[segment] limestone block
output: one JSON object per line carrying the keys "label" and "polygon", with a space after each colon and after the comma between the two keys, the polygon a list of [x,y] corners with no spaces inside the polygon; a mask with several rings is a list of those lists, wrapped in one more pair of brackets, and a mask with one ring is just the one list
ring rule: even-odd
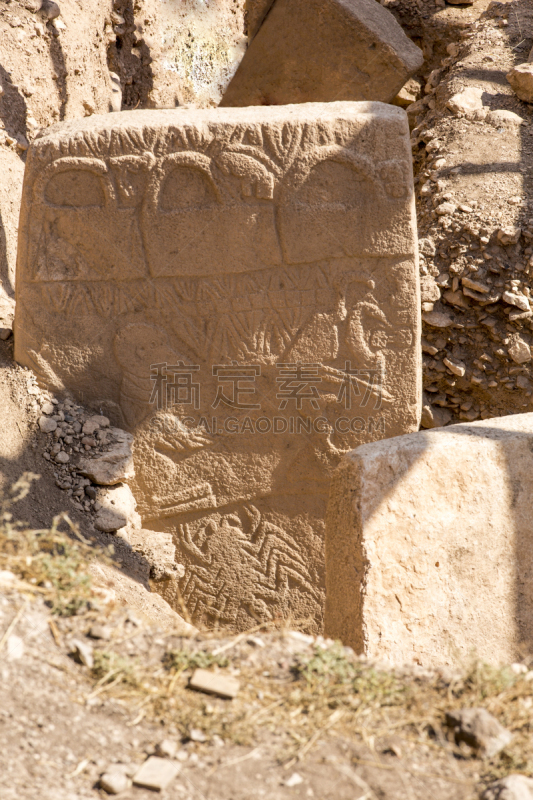
{"label": "limestone block", "polygon": [[[343,454],[358,444],[419,429],[421,395],[419,289],[409,134],[405,111],[379,103],[335,103],[263,108],[118,112],[52,128],[30,146],[26,171],[20,233],[15,330],[16,358],[36,371],[43,386],[67,388],[96,409],[116,409],[129,433],[98,429],[109,441],[107,453],[81,461],[81,472],[102,485],[129,481],[144,528],[172,536],[180,569],[157,589],[177,609],[182,597],[196,623],[244,629],[280,615],[307,621],[308,630],[321,629],[324,597],[324,520],[330,475]],[[132,437],[135,478],[130,472]]]}
{"label": "limestone block", "polygon": [[361,652],[397,663],[447,664],[466,663],[473,656],[491,663],[511,663],[530,650],[533,643],[533,556],[531,524],[531,498],[533,494],[533,414],[524,414],[441,428],[365,445],[346,455],[332,482],[326,536],[327,591],[326,632]]}
{"label": "limestone block", "polygon": [[328,102],[343,100],[374,100],[390,102],[410,77],[423,65],[422,51],[409,40],[391,13],[373,0],[276,0],[248,48],[221,101],[221,106],[275,105],[313,101]]}
{"label": "limestone block", "polygon": [[506,76],[507,80],[518,97],[522,100],[529,103],[533,103],[533,63],[529,62],[525,62],[514,67],[511,70]]}

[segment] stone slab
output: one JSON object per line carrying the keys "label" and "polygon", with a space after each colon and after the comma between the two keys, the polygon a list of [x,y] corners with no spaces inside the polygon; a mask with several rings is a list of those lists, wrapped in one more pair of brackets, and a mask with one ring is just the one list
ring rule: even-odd
{"label": "stone slab", "polygon": [[329,477],[342,455],[358,444],[419,429],[421,389],[418,265],[409,133],[405,111],[379,103],[336,103],[266,108],[120,112],[53,127],[31,145],[26,170],[20,232],[15,331],[16,359],[36,371],[41,384],[60,392],[67,390],[113,423],[110,432],[126,427],[134,437],[135,478],[130,468],[129,441],[99,460],[83,457],[82,471],[102,484],[129,480],[144,528],[173,535],[180,575],[157,581],[157,589],[176,610],[185,602],[195,623],[245,629],[278,616],[299,620],[310,630],[321,630],[324,598],[324,521]]}
{"label": "stone slab", "polygon": [[155,756],[150,756],[143,764],[133,777],[133,785],[149,789],[155,791],[162,791],[172,782],[179,773],[181,768],[181,764],[166,758],[162,758]]}
{"label": "stone slab", "polygon": [[342,100],[360,101],[365,100],[390,102],[410,77],[423,65],[423,53],[405,34],[392,14],[374,0],[275,0],[247,50],[221,101],[221,106],[276,105],[316,101],[331,102]]}
{"label": "stone slab", "polygon": [[533,414],[521,414],[408,435],[359,447],[345,457],[332,481],[326,537],[327,586],[326,633],[363,653],[396,663],[447,664],[467,663],[473,656],[490,663],[509,663],[521,659],[533,646],[533,558],[532,537],[533,455]]}
{"label": "stone slab", "polygon": [[224,698],[231,699],[237,696],[240,687],[240,683],[236,678],[222,673],[218,673],[203,669],[196,669],[193,674],[189,682],[190,688],[210,694],[217,695]]}

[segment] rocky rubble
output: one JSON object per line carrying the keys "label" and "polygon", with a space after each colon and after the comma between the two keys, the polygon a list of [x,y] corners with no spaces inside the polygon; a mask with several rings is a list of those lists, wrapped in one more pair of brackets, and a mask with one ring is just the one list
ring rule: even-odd
{"label": "rocky rubble", "polygon": [[[478,12],[461,10],[426,12],[418,22],[430,32],[441,14],[455,13],[456,28],[447,28],[456,41],[443,40],[431,51],[425,50],[428,66],[423,98],[406,107],[412,126],[412,141],[416,176],[422,293],[425,408],[424,423],[426,427],[520,412],[532,406],[531,351],[533,316],[530,301],[533,282],[533,193],[525,175],[532,152],[531,122],[533,109],[517,99],[505,77],[530,46],[522,31],[533,28],[532,8],[523,2],[480,5]],[[410,3],[392,3],[392,9],[403,21],[409,17]]]}

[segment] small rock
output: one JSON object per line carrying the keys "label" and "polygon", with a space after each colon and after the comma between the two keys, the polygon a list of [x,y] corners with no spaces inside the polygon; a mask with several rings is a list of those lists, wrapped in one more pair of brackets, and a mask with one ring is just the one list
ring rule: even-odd
{"label": "small rock", "polygon": [[155,750],[156,755],[162,758],[168,758],[173,759],[176,755],[178,747],[177,743],[173,740],[169,739],[165,739],[156,745]]}
{"label": "small rock", "polygon": [[435,281],[434,276],[428,275],[420,278],[421,298],[422,302],[435,303],[440,299],[441,292]]}
{"label": "small rock", "polygon": [[527,363],[532,359],[530,347],[522,338],[518,338],[508,349],[509,355],[515,363],[520,364]]}
{"label": "small rock", "polygon": [[62,451],[55,455],[55,460],[57,463],[64,464],[68,463],[70,459],[69,455],[66,452]]}
{"label": "small rock", "polygon": [[81,663],[90,669],[94,666],[93,649],[89,643],[75,639],[71,643],[72,648],[71,652],[79,663]]}
{"label": "small rock", "polygon": [[99,624],[95,624],[90,628],[89,632],[89,636],[94,639],[98,639],[106,641],[110,641],[112,637],[112,630],[110,626]]}
{"label": "small rock", "polygon": [[445,426],[451,421],[452,417],[451,410],[444,408],[438,408],[427,402],[422,407],[421,427],[428,429],[436,428]]}
{"label": "small rock", "polygon": [[43,12],[44,16],[50,21],[55,19],[60,16],[60,8],[58,4],[52,0],[42,0],[42,2],[39,11]]}
{"label": "small rock", "polygon": [[533,779],[520,774],[512,774],[491,784],[487,787],[481,796],[482,800],[533,800]]}
{"label": "small rock", "polygon": [[459,377],[463,377],[466,372],[466,365],[462,362],[453,360],[448,357],[443,358],[443,362],[450,370],[454,374]]}
{"label": "small rock", "polygon": [[43,414],[49,415],[53,414],[55,409],[53,404],[49,402],[46,402],[41,405],[41,410]]}
{"label": "small rock", "polygon": [[189,732],[189,739],[194,742],[203,743],[207,742],[207,738],[203,731],[199,729],[191,728]]}
{"label": "small rock", "polygon": [[431,257],[436,254],[436,246],[434,240],[428,237],[419,239],[418,245],[420,253],[426,256]]}
{"label": "small rock", "polygon": [[512,734],[500,725],[497,719],[484,708],[470,708],[446,713],[446,724],[454,729],[456,743],[464,742],[473,749],[482,757],[491,758],[503,749],[512,739]]}
{"label": "small rock", "polygon": [[157,791],[162,791],[171,783],[178,774],[182,765],[166,758],[161,758],[154,756],[150,756],[144,763],[133,778],[134,785]]}
{"label": "small rock", "polygon": [[112,533],[126,526],[128,522],[127,517],[118,511],[105,508],[100,508],[95,516],[94,523],[95,528],[103,532]]}
{"label": "small rock", "polygon": [[506,78],[516,95],[522,100],[529,103],[533,103],[533,63],[525,62],[514,67],[507,73]]}
{"label": "small rock", "polygon": [[520,238],[521,234],[521,228],[513,226],[509,226],[498,230],[497,237],[499,243],[505,246],[511,244],[517,244]]}
{"label": "small rock", "polygon": [[129,786],[130,782],[125,774],[119,771],[111,771],[103,774],[100,778],[100,787],[109,794],[118,794],[126,790]]}
{"label": "small rock", "polygon": [[45,433],[51,433],[57,429],[57,423],[56,421],[45,416],[40,416],[38,423],[41,431]]}
{"label": "small rock", "polygon": [[134,477],[134,469],[132,449],[133,436],[118,428],[111,428],[110,432],[118,440],[111,445],[109,451],[95,458],[88,458],[80,460],[79,469],[80,473],[89,478],[96,484],[105,485],[114,485]]}
{"label": "small rock", "polygon": [[87,436],[92,436],[100,428],[100,424],[93,418],[89,418],[84,424],[82,428],[82,432]]}
{"label": "small rock", "polygon": [[433,327],[440,328],[445,328],[454,325],[454,320],[447,315],[441,312],[435,311],[431,312],[425,313],[422,316],[424,322]]}
{"label": "small rock", "polygon": [[517,114],[509,110],[502,110],[495,110],[488,113],[485,122],[496,128],[508,126],[524,125],[527,122]]}
{"label": "small rock", "polygon": [[463,114],[468,115],[483,108],[482,96],[484,91],[481,87],[470,87],[455,94],[447,101],[446,106],[456,115]]}
{"label": "small rock", "polygon": [[284,786],[291,788],[299,785],[303,783],[303,779],[300,774],[294,772],[289,778],[284,781]]}
{"label": "small rock", "polygon": [[435,212],[438,216],[451,215],[456,211],[456,205],[448,201],[445,201],[436,207]]}
{"label": "small rock", "polygon": [[239,681],[234,677],[221,673],[217,673],[202,669],[196,669],[193,674],[189,682],[189,687],[200,691],[217,695],[224,698],[232,699],[237,695],[240,687]]}
{"label": "small rock", "polygon": [[7,653],[7,657],[9,661],[19,660],[24,654],[24,642],[22,638],[12,633],[8,638],[6,643]]}
{"label": "small rock", "polygon": [[529,302],[525,295],[512,293],[513,292],[505,291],[502,296],[502,300],[507,303],[515,306],[525,312],[531,310],[530,307]]}
{"label": "small rock", "polygon": [[0,340],[7,340],[10,336],[12,332],[13,331],[9,328],[4,328],[0,327]]}

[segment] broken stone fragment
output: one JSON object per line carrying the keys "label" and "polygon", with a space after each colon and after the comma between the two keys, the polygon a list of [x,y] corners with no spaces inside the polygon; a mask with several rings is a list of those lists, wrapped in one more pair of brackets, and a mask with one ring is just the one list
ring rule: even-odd
{"label": "broken stone fragment", "polygon": [[531,310],[528,299],[524,295],[507,291],[505,291],[502,296],[502,300],[507,303],[515,306],[525,312]]}
{"label": "broken stone fragment", "polygon": [[455,94],[447,101],[446,106],[456,115],[464,115],[468,116],[483,109],[482,97],[484,90],[479,87],[469,87]]}
{"label": "broken stone fragment", "polygon": [[100,778],[100,787],[108,794],[115,795],[125,791],[130,786],[130,782],[127,776],[122,771],[111,771],[103,774]]}
{"label": "broken stone fragment", "polygon": [[422,320],[432,327],[441,328],[445,328],[453,325],[454,323],[453,319],[446,314],[436,311],[431,311],[422,315]]}
{"label": "broken stone fragment", "polygon": [[497,235],[498,242],[504,246],[512,244],[517,244],[520,238],[521,234],[521,228],[519,227],[510,226],[503,228],[499,229]]}
{"label": "broken stone fragment", "polygon": [[45,433],[50,433],[54,432],[57,428],[57,421],[46,416],[41,416],[38,422],[40,430]]}
{"label": "broken stone fragment", "polygon": [[136,773],[133,778],[133,785],[157,791],[162,791],[171,783],[178,774],[182,765],[166,758],[160,758],[156,756],[150,756]]}
{"label": "broken stone fragment", "polygon": [[526,62],[513,67],[506,76],[507,80],[511,86],[516,95],[522,100],[529,103],[533,103],[533,63]]}
{"label": "broken stone fragment", "polygon": [[487,787],[481,796],[481,800],[533,800],[533,779],[521,774],[511,774],[504,778],[494,782]]}
{"label": "broken stone fragment", "polygon": [[114,485],[134,477],[134,467],[132,450],[133,436],[119,428],[110,428],[110,432],[115,440],[107,452],[93,458],[84,458],[80,460],[78,469],[81,474],[91,479],[95,483],[101,485]]}
{"label": "broken stone fragment", "polygon": [[442,427],[448,424],[452,418],[452,414],[450,410],[445,408],[437,408],[427,401],[423,403],[421,423],[422,428],[429,429]]}
{"label": "broken stone fragment", "polygon": [[463,362],[453,359],[449,357],[445,357],[442,362],[449,368],[451,372],[459,377],[464,377],[466,370],[466,366]]}
{"label": "broken stone fragment", "polygon": [[456,743],[464,742],[473,749],[483,758],[491,758],[503,749],[513,738],[511,732],[501,726],[497,719],[484,708],[469,708],[456,711],[446,712],[446,724],[453,729]]}
{"label": "broken stone fragment", "polygon": [[71,652],[77,661],[90,669],[94,666],[93,648],[89,643],[74,639],[71,643]]}
{"label": "broken stone fragment", "polygon": [[516,364],[523,364],[531,361],[531,350],[529,345],[523,338],[519,337],[508,349],[509,355]]}
{"label": "broken stone fragment", "polygon": [[371,100],[390,102],[406,82],[423,64],[423,53],[410,41],[391,13],[373,0],[276,0],[247,50],[221,102],[222,106],[282,105],[295,103]]}
{"label": "broken stone fragment", "polygon": [[240,686],[239,681],[232,676],[203,669],[196,669],[193,674],[189,682],[190,688],[210,694],[214,694],[227,699],[231,699],[237,696]]}
{"label": "broken stone fragment", "polygon": [[104,532],[114,532],[124,527],[129,523],[134,525],[138,524],[140,527],[140,518],[136,511],[136,502],[130,488],[124,484],[110,486],[109,488],[98,490],[97,497],[100,507],[96,514],[94,523],[96,528]]}

